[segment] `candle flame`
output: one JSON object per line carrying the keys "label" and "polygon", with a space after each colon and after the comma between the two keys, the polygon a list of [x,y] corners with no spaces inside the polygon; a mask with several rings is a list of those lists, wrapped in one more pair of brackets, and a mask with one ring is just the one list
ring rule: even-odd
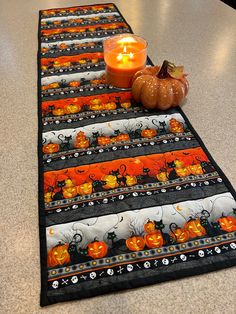
{"label": "candle flame", "polygon": [[123,51],[125,53],[127,53],[127,48],[128,47],[124,46]]}
{"label": "candle flame", "polygon": [[131,51],[129,54],[129,58],[132,59],[134,58],[134,55]]}
{"label": "candle flame", "polygon": [[117,60],[120,61],[121,61],[123,57],[122,54],[123,53],[119,53],[117,57]]}

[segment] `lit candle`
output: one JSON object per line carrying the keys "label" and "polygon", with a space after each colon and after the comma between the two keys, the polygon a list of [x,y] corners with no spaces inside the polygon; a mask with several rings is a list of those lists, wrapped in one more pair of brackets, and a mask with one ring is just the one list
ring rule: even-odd
{"label": "lit candle", "polygon": [[130,88],[132,83],[132,78],[136,72],[142,69],[146,66],[147,52],[147,42],[142,38],[132,34],[123,34],[115,36],[109,38],[104,41],[104,58],[106,65],[106,79],[107,83],[116,87],[123,88]]}

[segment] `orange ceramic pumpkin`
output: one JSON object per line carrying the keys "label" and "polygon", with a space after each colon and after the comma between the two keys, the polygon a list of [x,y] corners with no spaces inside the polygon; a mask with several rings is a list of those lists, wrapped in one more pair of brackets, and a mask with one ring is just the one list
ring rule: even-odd
{"label": "orange ceramic pumpkin", "polygon": [[185,223],[184,228],[186,230],[189,232],[189,237],[192,238],[204,236],[206,235],[206,231],[204,227],[201,225],[200,220],[199,218],[195,219],[191,219],[187,222]]}
{"label": "orange ceramic pumpkin", "polygon": [[117,177],[113,175],[106,175],[102,177],[102,180],[107,182],[106,185],[103,186],[104,189],[114,189],[118,187],[119,185],[117,181]]}
{"label": "orange ceramic pumpkin", "polygon": [[148,139],[155,137],[157,135],[157,131],[154,129],[150,129],[149,128],[142,130],[141,135],[141,136],[145,138],[150,138]]}
{"label": "orange ceramic pumpkin", "polygon": [[98,137],[97,140],[99,146],[105,146],[110,144],[111,142],[111,141],[110,137],[106,136],[100,136],[102,137]]}
{"label": "orange ceramic pumpkin", "polygon": [[43,152],[46,154],[50,154],[55,153],[59,151],[59,144],[55,143],[49,143],[44,145],[43,146]]}
{"label": "orange ceramic pumpkin", "polygon": [[190,236],[188,231],[179,227],[177,227],[171,234],[171,236],[175,239],[177,243],[182,243],[188,241]]}
{"label": "orange ceramic pumpkin", "polygon": [[236,219],[234,217],[230,216],[223,216],[218,219],[218,220],[221,229],[227,232],[231,232],[236,231]]}
{"label": "orange ceramic pumpkin", "polygon": [[72,186],[68,187],[64,187],[62,193],[63,193],[63,197],[66,199],[68,198],[72,198],[76,196],[77,196],[77,188],[75,186]]}
{"label": "orange ceramic pumpkin", "polygon": [[102,241],[95,241],[89,244],[88,245],[88,255],[94,259],[101,258],[105,257],[107,255],[108,247],[106,243]]}
{"label": "orange ceramic pumpkin", "polygon": [[64,110],[66,114],[73,114],[77,113],[81,111],[81,107],[79,105],[75,104],[67,104],[66,106],[65,104]]}
{"label": "orange ceramic pumpkin", "polygon": [[69,244],[61,244],[59,243],[58,245],[49,250],[48,255],[47,261],[48,267],[51,267],[60,266],[71,262],[70,257],[68,250]]}
{"label": "orange ceramic pumpkin", "polygon": [[150,233],[156,231],[155,224],[154,222],[149,220],[144,226],[144,230],[146,233]]}
{"label": "orange ceramic pumpkin", "polygon": [[151,67],[147,67],[143,70],[139,71],[134,75],[132,87],[132,92],[134,100],[143,104],[146,108],[151,109],[158,109],[165,110],[173,106],[178,106],[183,100],[187,94],[189,86],[187,81],[185,75],[180,73],[179,75],[173,74],[176,67],[168,61],[164,61],[162,67],[157,66]]}
{"label": "orange ceramic pumpkin", "polygon": [[134,251],[139,251],[143,250],[145,246],[145,242],[143,238],[139,236],[134,236],[132,237],[127,239],[126,242],[126,246],[127,246],[129,250]]}
{"label": "orange ceramic pumpkin", "polygon": [[144,236],[145,242],[148,248],[157,248],[163,246],[164,242],[163,236],[162,235],[160,231],[156,230],[156,231],[151,232],[147,234]]}

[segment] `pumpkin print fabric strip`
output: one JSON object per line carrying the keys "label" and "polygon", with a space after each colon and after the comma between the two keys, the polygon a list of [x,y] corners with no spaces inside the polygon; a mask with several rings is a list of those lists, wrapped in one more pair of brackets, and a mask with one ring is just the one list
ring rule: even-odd
{"label": "pumpkin print fabric strip", "polygon": [[[134,99],[130,90],[122,90],[106,84],[104,75],[103,40],[111,35],[133,32],[114,4],[98,5],[46,10],[40,12],[38,66],[39,80],[39,201],[42,281],[41,306],[67,300],[71,300],[154,283],[232,266],[236,264],[236,211],[235,192],[227,179],[211,157],[204,145],[179,107],[163,111],[148,111],[139,104],[138,87]],[[153,65],[148,58],[147,65]]]}

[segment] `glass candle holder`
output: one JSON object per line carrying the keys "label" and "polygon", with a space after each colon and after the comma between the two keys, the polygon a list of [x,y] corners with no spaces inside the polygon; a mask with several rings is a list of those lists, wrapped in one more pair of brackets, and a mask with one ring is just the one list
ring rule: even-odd
{"label": "glass candle holder", "polygon": [[132,79],[134,75],[137,71],[141,70],[146,67],[147,53],[147,42],[142,38],[138,36],[129,33],[127,34],[123,34],[110,37],[103,42],[104,52],[104,58],[106,65],[106,83],[119,88],[130,88],[132,84]]}

